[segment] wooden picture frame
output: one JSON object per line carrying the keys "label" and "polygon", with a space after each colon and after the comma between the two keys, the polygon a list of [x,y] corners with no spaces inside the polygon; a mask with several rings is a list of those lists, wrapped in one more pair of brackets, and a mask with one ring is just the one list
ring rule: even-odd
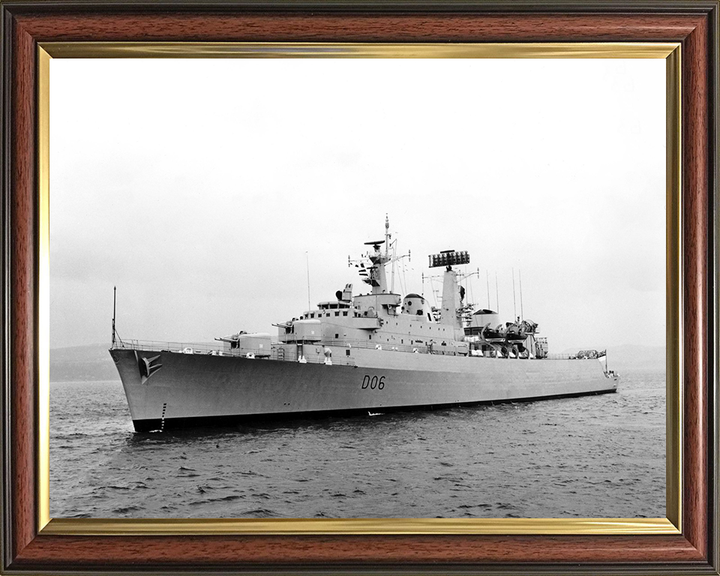
{"label": "wooden picture frame", "polygon": [[[3,483],[2,570],[7,573],[144,571],[303,572],[454,572],[692,573],[719,574],[718,508],[717,271],[716,267],[718,2],[598,2],[541,4],[465,2],[355,2],[296,3],[280,0],[273,2],[137,2],[59,1],[51,3],[36,1],[2,2],[2,281]],[[678,354],[669,353],[668,374],[677,374],[683,390],[676,407],[682,421],[682,437],[677,438],[677,502],[668,501],[671,529],[653,532],[640,529],[574,531],[559,521],[540,530],[511,529],[465,533],[460,530],[415,529],[314,531],[306,525],[244,533],[218,524],[203,532],[177,522],[172,531],[144,521],[134,521],[134,528],[46,523],[46,470],[40,454],[47,449],[43,421],[47,400],[42,384],[47,363],[42,345],[43,317],[42,251],[47,248],[41,190],[47,189],[46,100],[39,96],[47,62],[44,45],[70,54],[87,43],[275,42],[332,43],[601,43],[677,43],[679,47],[668,60],[668,72],[681,74],[680,90],[667,93],[678,97],[680,137],[667,153],[681,159],[680,169],[668,162],[668,181],[681,190],[677,215],[669,205],[669,220],[678,222],[678,249],[668,246],[668,268],[681,271],[677,288],[679,326],[668,320]]]}

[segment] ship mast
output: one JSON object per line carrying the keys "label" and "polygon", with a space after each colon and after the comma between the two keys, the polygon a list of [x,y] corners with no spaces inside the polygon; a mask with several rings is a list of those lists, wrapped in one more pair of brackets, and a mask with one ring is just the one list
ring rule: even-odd
{"label": "ship mast", "polygon": [[454,326],[458,330],[462,330],[462,296],[458,284],[458,272],[452,268],[455,265],[469,264],[470,260],[469,253],[465,251],[446,250],[436,254],[429,255],[429,268],[441,267],[445,267],[443,282],[443,291],[440,315],[441,323]]}
{"label": "ship mast", "polygon": [[116,339],[116,286],[114,286],[113,295],[113,305],[112,328],[112,332],[111,347],[115,349]]}
{"label": "ship mast", "polygon": [[[389,219],[386,213],[384,239],[375,241],[365,242],[365,246],[372,246],[372,250],[362,258],[358,260],[354,260],[348,257],[348,266],[356,265],[354,266],[361,269],[360,274],[364,282],[368,284],[372,287],[372,294],[383,294],[388,293],[387,278],[386,276],[385,265],[390,262],[393,264],[391,275],[392,286],[389,293],[394,293],[394,267],[396,262],[404,258],[410,258],[410,252],[401,256],[396,256],[396,243],[392,240],[392,236],[389,230]],[[381,251],[381,245],[385,243],[385,249]],[[367,266],[367,260],[371,262]]]}
{"label": "ship mast", "polygon": [[386,252],[384,255],[380,249],[380,245],[383,241],[378,242],[371,242],[365,243],[373,246],[373,253],[368,256],[372,265],[368,271],[369,275],[366,281],[371,285],[373,294],[381,294],[387,292],[387,286],[385,266],[389,259],[386,245]]}

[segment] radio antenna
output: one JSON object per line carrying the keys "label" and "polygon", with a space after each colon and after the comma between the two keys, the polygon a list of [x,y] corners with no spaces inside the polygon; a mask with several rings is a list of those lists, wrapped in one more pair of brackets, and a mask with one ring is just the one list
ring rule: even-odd
{"label": "radio antenna", "polygon": [[520,295],[521,315],[521,319],[523,319],[524,320],[523,301],[522,291],[522,287],[521,270],[518,271],[519,281]]}
{"label": "radio antenna", "polygon": [[498,279],[497,272],[495,273],[496,287],[496,302],[497,310],[498,314],[500,311],[499,302],[499,298]]}
{"label": "radio antenna", "polygon": [[490,309],[490,296],[489,289],[490,291],[489,282],[489,270],[486,269],[486,275],[487,293],[488,309]]}
{"label": "radio antenna", "polygon": [[513,293],[513,297],[514,315],[514,319],[515,321],[517,317],[516,308],[516,292],[515,285],[514,268],[512,268],[512,275]]}
{"label": "radio antenna", "polygon": [[310,287],[309,261],[308,251],[305,252],[306,256],[306,262],[307,280],[308,302],[308,311],[312,310],[311,309]]}

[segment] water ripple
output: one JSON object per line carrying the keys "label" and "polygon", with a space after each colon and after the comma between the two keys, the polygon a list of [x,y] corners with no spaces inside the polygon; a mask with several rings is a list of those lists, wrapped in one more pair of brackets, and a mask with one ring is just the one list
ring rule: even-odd
{"label": "water ripple", "polygon": [[664,372],[637,372],[624,377],[619,394],[528,403],[503,404],[422,412],[388,413],[375,417],[330,418],[261,425],[150,434],[134,434],[120,382],[51,384],[50,505],[52,517],[342,518],[367,517],[664,517],[665,511],[665,383]]}

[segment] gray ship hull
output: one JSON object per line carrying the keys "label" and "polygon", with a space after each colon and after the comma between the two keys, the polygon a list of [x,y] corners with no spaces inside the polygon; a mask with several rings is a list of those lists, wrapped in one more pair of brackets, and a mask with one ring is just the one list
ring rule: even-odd
{"label": "gray ship hull", "polygon": [[[144,431],[184,426],[230,423],[245,419],[265,419],[293,416],[311,416],[332,413],[379,412],[415,408],[530,400],[615,392],[618,384],[617,377],[607,376],[597,360],[510,359],[416,354],[368,349],[353,349],[352,354],[331,365],[311,361],[306,363],[284,360],[117,348],[110,351],[121,377],[135,429]],[[346,351],[342,348],[337,348],[337,357]]]}

